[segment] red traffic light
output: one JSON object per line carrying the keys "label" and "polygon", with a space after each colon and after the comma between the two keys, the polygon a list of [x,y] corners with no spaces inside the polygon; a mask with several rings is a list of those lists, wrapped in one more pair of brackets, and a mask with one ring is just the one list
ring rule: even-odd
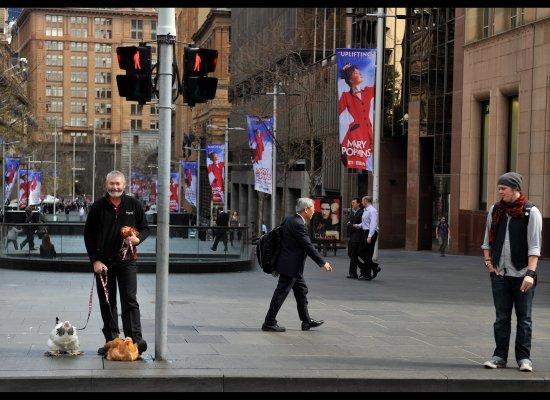
{"label": "red traffic light", "polygon": [[184,50],[184,58],[185,74],[188,76],[202,76],[215,71],[218,57],[218,52],[217,50],[201,48],[194,48],[186,47]]}
{"label": "red traffic light", "polygon": [[127,46],[125,47],[118,47],[116,48],[118,62],[121,69],[126,70],[130,72],[148,74],[151,70],[151,46]]}

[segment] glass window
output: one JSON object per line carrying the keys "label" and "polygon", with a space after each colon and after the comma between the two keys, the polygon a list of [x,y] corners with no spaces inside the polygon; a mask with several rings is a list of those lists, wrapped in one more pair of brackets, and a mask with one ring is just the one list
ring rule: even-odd
{"label": "glass window", "polygon": [[111,98],[111,88],[95,88],[95,94],[96,94],[95,98],[99,99],[106,98]]}
{"label": "glass window", "polygon": [[75,71],[71,72],[71,82],[87,82],[87,72],[83,71]]}
{"label": "glass window", "polygon": [[63,87],[61,86],[51,86],[47,85],[46,88],[46,96],[50,96],[61,97],[63,96]]}
{"label": "glass window", "polygon": [[61,100],[47,100],[46,103],[46,111],[49,112],[62,112],[63,110],[63,101]]}
{"label": "glass window", "polygon": [[486,210],[487,206],[487,185],[488,163],[488,150],[489,128],[489,113],[490,109],[488,100],[480,102],[481,112],[481,121],[480,144],[480,168],[479,175],[480,173],[479,204],[479,210]]}
{"label": "glass window", "polygon": [[109,54],[112,50],[112,48],[110,44],[100,43],[96,43],[95,46],[95,51],[98,52],[109,52]]}
{"label": "glass window", "polygon": [[87,65],[87,56],[71,56],[71,66],[76,67],[86,67]]}
{"label": "glass window", "polygon": [[142,115],[143,107],[143,105],[135,104],[131,104],[131,115]]}
{"label": "glass window", "polygon": [[509,98],[509,112],[508,135],[508,150],[507,167],[507,171],[517,171],[517,158],[519,126],[519,103],[518,96],[514,96]]}
{"label": "glass window", "polygon": [[151,38],[152,40],[156,40],[158,38],[156,37],[157,35],[156,31],[157,27],[157,21],[151,21]]}
{"label": "glass window", "polygon": [[111,104],[109,103],[95,103],[95,113],[98,114],[111,114]]}
{"label": "glass window", "polygon": [[46,80],[49,81],[63,81],[63,72],[61,71],[50,70],[46,70]]}
{"label": "glass window", "polygon": [[110,56],[96,56],[95,59],[95,66],[99,68],[111,68],[112,62],[112,60]]}
{"label": "glass window", "polygon": [[134,130],[141,130],[142,128],[142,120],[131,119],[131,129]]}
{"label": "glass window", "polygon": [[45,43],[45,48],[48,50],[63,50],[63,42],[59,41],[52,41],[46,40]]}
{"label": "glass window", "polygon": [[71,42],[71,47],[70,45],[71,50],[76,51],[87,51],[88,49],[88,43],[84,42]]}
{"label": "glass window", "polygon": [[71,112],[74,113],[86,113],[87,111],[87,104],[86,102],[76,101],[71,101]]}
{"label": "glass window", "polygon": [[133,19],[132,21],[131,19],[131,38],[134,39],[143,39],[143,20],[137,20]]}
{"label": "glass window", "polygon": [[87,97],[87,87],[85,86],[77,87],[79,86],[71,86],[71,97]]}
{"label": "glass window", "polygon": [[95,75],[95,83],[110,84],[112,75],[110,72],[97,72]]}

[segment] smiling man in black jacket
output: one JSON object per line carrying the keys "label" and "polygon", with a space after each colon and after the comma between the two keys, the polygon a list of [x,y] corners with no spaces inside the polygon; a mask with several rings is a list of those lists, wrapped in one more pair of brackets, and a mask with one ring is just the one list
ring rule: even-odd
{"label": "smiling man in black jacket", "polygon": [[291,289],[296,299],[299,316],[302,322],[301,329],[305,331],[321,325],[324,321],[311,319],[308,312],[308,304],[307,297],[308,289],[304,280],[303,275],[306,256],[309,255],[319,267],[323,268],[327,271],[332,271],[331,263],[325,261],[313,246],[306,227],[306,220],[310,221],[314,213],[314,204],[311,198],[298,198],[296,208],[296,214],[287,217],[283,223],[281,249],[276,264],[276,270],[279,274],[279,281],[272,298],[269,309],[262,327],[262,331],[284,332],[285,328],[277,324],[276,316]]}
{"label": "smiling man in black jacket", "polygon": [[[84,238],[87,252],[96,274],[97,288],[102,318],[104,323],[103,332],[106,342],[110,341],[119,336],[117,303],[116,299],[117,289],[117,280],[121,299],[123,331],[126,337],[131,337],[137,345],[140,354],[147,349],[147,345],[142,336],[139,305],[137,301],[137,267],[133,258],[123,259],[120,251],[123,241],[120,231],[123,226],[129,226],[138,229],[139,235],[130,237],[130,242],[136,246],[149,236],[149,229],[142,205],[135,198],[125,195],[126,180],[124,174],[119,171],[111,171],[105,179],[107,194],[93,203],[87,218],[84,230]],[[101,276],[107,276],[107,287],[109,302],[106,301],[106,292],[103,287]],[[99,347],[98,354],[103,355],[107,352],[105,347]]]}

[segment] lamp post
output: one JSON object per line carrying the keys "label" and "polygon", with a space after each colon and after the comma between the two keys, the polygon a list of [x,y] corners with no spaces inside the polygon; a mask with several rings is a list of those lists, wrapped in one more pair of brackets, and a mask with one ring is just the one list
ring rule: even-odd
{"label": "lamp post", "polygon": [[92,177],[92,203],[94,202],[95,198],[95,180],[96,160],[96,126],[94,121],[93,128],[93,156]]}
{"label": "lamp post", "polygon": [[2,193],[2,215],[4,215],[6,198],[5,200],[5,146],[13,144],[20,143],[20,141],[4,142],[2,140]]}
{"label": "lamp post", "polygon": [[113,170],[116,170],[116,148],[117,142],[115,138],[114,143],[114,155]]}
{"label": "lamp post", "polygon": [[226,127],[220,127],[216,125],[210,124],[207,125],[207,128],[216,129],[223,129],[224,131],[224,190],[224,212],[227,212],[228,208],[228,159],[228,131],[233,130],[244,131],[245,129],[241,127],[229,127],[226,120]]}

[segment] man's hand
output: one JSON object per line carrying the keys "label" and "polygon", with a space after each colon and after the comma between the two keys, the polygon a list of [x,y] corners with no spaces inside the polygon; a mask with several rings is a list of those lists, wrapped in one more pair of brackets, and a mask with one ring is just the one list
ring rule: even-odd
{"label": "man's hand", "polygon": [[367,243],[370,244],[371,244],[372,238],[373,237],[368,237],[367,239]]}
{"label": "man's hand", "polygon": [[324,269],[328,272],[332,271],[332,267],[330,263],[328,262],[326,262],[323,266]]}
{"label": "man's hand", "polygon": [[128,237],[129,240],[132,245],[136,245],[140,243],[140,241],[138,237],[134,235]]}
{"label": "man's hand", "polygon": [[494,267],[492,263],[492,261],[486,261],[486,267],[488,272],[490,273],[495,272],[496,274],[496,269]]}
{"label": "man's hand", "polygon": [[107,266],[100,261],[95,261],[93,264],[94,272],[98,274],[102,274],[106,275],[108,270]]}
{"label": "man's hand", "polygon": [[520,288],[521,293],[522,292],[525,292],[529,290],[534,284],[534,278],[533,278],[529,276],[525,276],[525,277]]}

